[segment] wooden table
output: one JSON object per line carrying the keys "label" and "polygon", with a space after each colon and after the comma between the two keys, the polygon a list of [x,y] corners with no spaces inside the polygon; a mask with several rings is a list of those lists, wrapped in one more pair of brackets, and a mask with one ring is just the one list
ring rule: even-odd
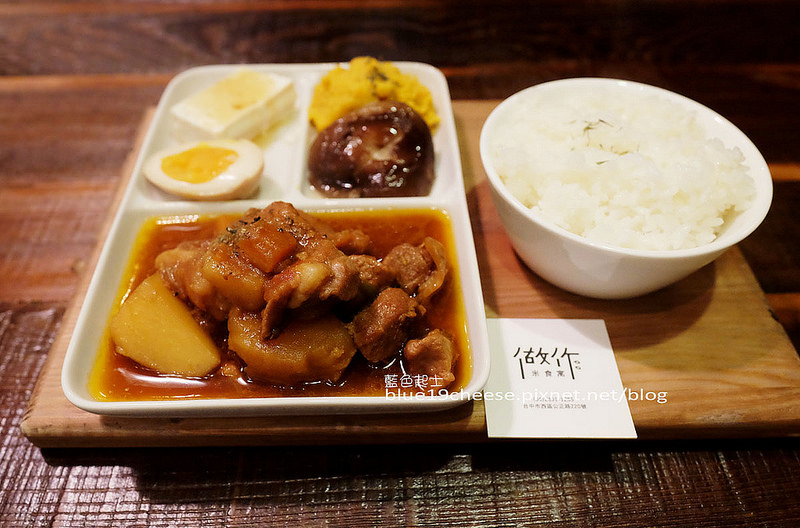
{"label": "wooden table", "polygon": [[147,109],[156,103],[166,83],[178,71],[200,64],[240,62],[312,62],[345,60],[360,54],[433,63],[447,75],[457,112],[474,107],[468,100],[496,100],[531,84],[562,77],[591,75],[634,79],[678,91],[714,108],[742,128],[762,151],[773,171],[776,199],[766,223],[739,248],[795,349],[800,343],[800,222],[794,208],[800,197],[797,105],[800,100],[799,4],[788,1],[627,2],[619,1],[454,3],[429,1],[403,2],[306,2],[97,2],[0,2],[0,255],[0,477],[0,526],[217,526],[221,525],[464,526],[797,526],[800,521],[800,446],[781,429],[763,439],[653,440],[630,442],[451,442],[313,446],[38,449],[18,429],[43,366],[88,263]]}

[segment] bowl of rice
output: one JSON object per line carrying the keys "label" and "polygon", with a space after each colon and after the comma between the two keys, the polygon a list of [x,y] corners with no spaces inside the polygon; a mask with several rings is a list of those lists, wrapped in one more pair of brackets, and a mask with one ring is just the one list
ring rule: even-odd
{"label": "bowl of rice", "polygon": [[629,298],[649,293],[671,284],[700,269],[749,235],[764,220],[772,200],[772,179],[766,162],[752,142],[728,120],[701,104],[670,91],[635,82],[596,78],[580,78],[554,81],[533,86],[507,98],[491,112],[481,131],[480,154],[489,182],[493,201],[516,253],[526,265],[545,280],[567,291],[590,297],[610,299]]}

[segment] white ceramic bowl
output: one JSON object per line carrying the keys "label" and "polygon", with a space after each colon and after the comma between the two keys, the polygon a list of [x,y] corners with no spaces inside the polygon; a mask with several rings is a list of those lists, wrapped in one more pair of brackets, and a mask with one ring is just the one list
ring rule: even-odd
{"label": "white ceramic bowl", "polygon": [[[517,254],[539,276],[562,289],[589,297],[612,299],[633,297],[651,292],[676,282],[711,262],[725,251],[745,238],[762,222],[770,207],[772,196],[772,179],[766,162],[756,147],[741,131],[724,118],[701,104],[677,94],[655,87],[628,81],[594,78],[577,78],[554,81],[536,85],[511,96],[494,109],[484,124],[480,139],[480,154],[489,182],[495,206]],[[658,251],[619,248],[590,241],[541,218],[513,196],[496,171],[490,147],[492,136],[517,109],[521,100],[546,92],[559,93],[581,91],[589,94],[602,89],[623,100],[644,95],[654,95],[680,105],[694,113],[698,124],[705,129],[707,136],[719,138],[729,148],[738,147],[754,181],[756,196],[751,206],[726,224],[713,242],[696,248]]]}

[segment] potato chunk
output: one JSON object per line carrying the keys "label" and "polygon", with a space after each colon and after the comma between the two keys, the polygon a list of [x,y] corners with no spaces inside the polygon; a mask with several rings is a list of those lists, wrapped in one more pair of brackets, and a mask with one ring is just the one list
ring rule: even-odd
{"label": "potato chunk", "polygon": [[331,314],[312,320],[293,320],[273,339],[263,340],[261,336],[261,322],[259,314],[244,312],[235,308],[231,312],[228,322],[229,336],[229,346],[246,364],[245,372],[252,378],[288,386],[303,382],[328,381],[337,381],[355,354],[356,348],[344,324]]}
{"label": "potato chunk", "polygon": [[110,322],[110,333],[117,352],[144,366],[163,374],[170,374],[188,377],[203,377],[220,365],[220,353],[212,339],[193,318],[188,307],[169,290],[158,274],[154,274],[144,280],[128,297]]}

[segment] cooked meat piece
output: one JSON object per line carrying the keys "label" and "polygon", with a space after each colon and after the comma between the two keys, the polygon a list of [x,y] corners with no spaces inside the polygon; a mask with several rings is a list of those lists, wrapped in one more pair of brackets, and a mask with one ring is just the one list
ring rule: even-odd
{"label": "cooked meat piece", "polygon": [[333,247],[331,242],[326,240],[312,240],[307,244],[308,250],[297,255],[297,262],[269,280],[264,288],[264,297],[266,304],[262,314],[263,320],[263,334],[265,338],[276,335],[283,318],[283,312],[287,309],[299,308],[307,302],[312,304],[332,300],[349,301],[359,293],[360,280],[358,270],[350,257],[343,254]]}
{"label": "cooked meat piece", "polygon": [[278,335],[284,312],[288,309],[297,308],[310,299],[317,293],[323,283],[328,280],[331,275],[331,269],[323,263],[313,262],[301,262],[290,267],[270,279],[264,288],[266,304],[262,313],[262,336],[266,339],[272,338]]}
{"label": "cooked meat piece", "polygon": [[225,231],[217,238],[217,242],[228,245],[239,255],[247,259],[256,267],[264,273],[273,273],[278,272],[289,263],[288,261],[298,246],[298,242],[293,235],[285,230],[282,225],[271,221],[271,217],[266,214],[267,209],[259,209],[251,208],[244,215],[226,227]]}
{"label": "cooked meat piece", "polygon": [[289,386],[304,382],[334,382],[339,379],[357,350],[344,324],[330,314],[311,320],[292,320],[275,339],[264,340],[261,336],[261,322],[257,313],[249,313],[233,308],[228,321],[229,337],[229,347],[246,363],[245,372],[249,377],[281,385]]}
{"label": "cooked meat piece", "polygon": [[358,289],[358,271],[348,258],[336,245],[332,239],[335,231],[322,221],[296,209],[290,204],[283,202],[274,202],[259,212],[260,221],[266,222],[282,232],[290,235],[295,239],[297,246],[292,256],[293,262],[319,262],[329,267],[331,271],[330,278],[318,287],[317,296],[322,300],[332,297],[344,300],[354,297]]}
{"label": "cooked meat piece", "polygon": [[181,298],[220,321],[226,319],[230,306],[230,301],[218,293],[216,289],[203,273],[203,257],[212,241],[193,241],[180,243],[176,248],[165,251],[156,257],[155,266],[167,286]]}
{"label": "cooked meat piece", "polygon": [[416,294],[419,301],[424,303],[441,287],[447,274],[447,262],[444,246],[436,240],[430,237],[426,237],[421,245],[415,246],[405,243],[398,245],[391,250],[382,261],[382,266],[395,276],[397,283],[404,291],[410,295]]}
{"label": "cooked meat piece", "polygon": [[[263,309],[264,337],[276,336],[285,309],[299,308],[306,301],[313,303],[333,299],[346,301],[355,297],[361,284],[358,269],[350,257],[338,249],[333,239],[336,232],[324,223],[283,202],[276,202],[263,209],[250,209],[214,240],[183,245],[163,253],[157,260],[157,266],[170,288],[198,308],[208,312],[217,320],[225,320],[232,305],[253,312]],[[354,247],[365,242],[364,238],[352,232],[349,236]]]}
{"label": "cooked meat piece", "polygon": [[375,299],[372,303],[357,314],[348,326],[358,349],[367,360],[372,362],[384,361],[398,353],[413,333],[415,324],[425,312],[425,308],[399,288],[385,288]]}
{"label": "cooked meat piece", "polygon": [[413,375],[427,376],[428,388],[433,389],[444,388],[451,384],[455,379],[453,372],[454,367],[458,358],[458,350],[450,336],[441,330],[437,329],[430,332],[422,338],[408,341],[404,349],[404,357],[407,371]]}
{"label": "cooked meat piece", "polygon": [[156,267],[170,288],[195,307],[207,312],[215,319],[222,320],[227,319],[227,312],[233,304],[253,312],[260,309],[264,306],[263,290],[265,275],[237,250],[236,246],[229,241],[220,238],[201,242],[184,242],[174,249],[162,252],[156,259]]}
{"label": "cooked meat piece", "polygon": [[321,284],[317,292],[318,299],[325,300],[332,297],[342,300],[348,300],[354,297],[358,290],[360,281],[358,271],[350,256],[344,254],[328,239],[315,237],[310,239],[306,246],[306,251],[298,253],[297,259],[303,262],[315,262],[325,264],[330,270],[330,275],[327,281]]}
{"label": "cooked meat piece", "polygon": [[299,246],[305,246],[311,238],[327,238],[326,233],[334,231],[325,224],[317,219],[303,212],[297,210],[293,205],[286,202],[273,202],[263,209],[254,214],[262,220],[280,230],[289,234],[294,237]]}
{"label": "cooked meat piece", "polygon": [[370,290],[375,294],[380,290],[390,285],[394,280],[394,275],[390,270],[383,266],[379,260],[371,255],[362,254],[360,255],[354,255],[350,257],[358,272],[362,286]]}
{"label": "cooked meat piece", "polygon": [[297,210],[293,211],[282,202],[277,202],[270,206],[271,215],[275,218],[281,218],[283,222],[290,219],[295,230],[314,230],[324,238],[330,239],[336,247],[346,254],[362,254],[367,252],[371,242],[369,236],[359,229],[350,229],[336,230],[322,219]]}
{"label": "cooked meat piece", "polygon": [[319,291],[332,275],[332,271],[330,267],[323,263],[314,261],[304,261],[292,266],[280,275],[285,275],[291,271],[293,277],[292,281],[293,289],[290,295],[287,307],[291,309],[297,308],[314,296],[320,297]]}
{"label": "cooked meat piece", "polygon": [[169,287],[185,300],[217,320],[224,321],[232,305],[236,305],[250,311],[260,310],[265,304],[263,289],[266,278],[264,273],[271,271],[289,257],[297,244],[293,236],[278,231],[264,222],[260,222],[259,210],[251,209],[237,221],[228,226],[220,236],[210,240],[182,243],[176,248],[162,252],[155,260],[156,267]]}
{"label": "cooked meat piece", "polygon": [[347,229],[335,232],[332,236],[332,239],[337,248],[346,254],[351,255],[364,254],[368,252],[371,242],[370,237],[358,229]]}
{"label": "cooked meat piece", "polygon": [[427,277],[430,272],[432,261],[424,248],[411,245],[412,244],[404,243],[393,248],[382,260],[382,266],[395,276],[397,283],[404,291],[410,295],[414,294],[419,286]]}
{"label": "cooked meat piece", "polygon": [[374,300],[381,290],[393,284],[395,278],[389,271],[382,267],[380,261],[375,257],[365,254],[348,256],[358,272],[359,286],[357,294],[347,302],[337,303],[334,309],[338,316],[345,321],[352,320],[353,316]]}
{"label": "cooked meat piece", "polygon": [[248,311],[258,311],[265,305],[263,291],[266,277],[250,260],[241,256],[232,245],[213,241],[202,256],[202,274],[213,286],[219,294],[229,300],[230,304],[238,306]]}

